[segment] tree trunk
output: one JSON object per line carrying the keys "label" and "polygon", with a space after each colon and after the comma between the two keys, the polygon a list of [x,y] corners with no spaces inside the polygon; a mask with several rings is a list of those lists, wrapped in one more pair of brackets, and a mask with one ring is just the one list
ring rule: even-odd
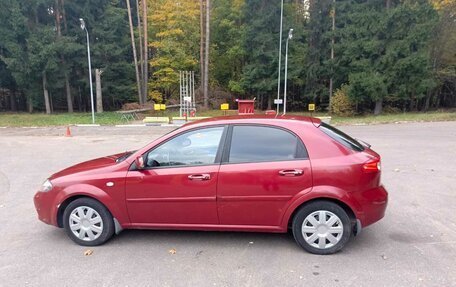
{"label": "tree trunk", "polygon": [[60,0],[61,13],[62,15],[64,26],[64,32],[67,33],[67,25],[66,16],[64,0]]}
{"label": "tree trunk", "polygon": [[204,9],[204,0],[200,0],[200,74],[201,76],[200,81],[200,85],[202,88],[204,81],[204,39],[205,37],[204,26],[205,28],[204,21],[205,14]]}
{"label": "tree trunk", "polygon": [[82,112],[83,110],[83,104],[82,100],[81,89],[79,85],[78,87],[78,94],[79,98],[78,103],[78,108],[79,112]]}
{"label": "tree trunk", "polygon": [[[131,14],[130,1],[131,0],[126,0],[128,17],[129,20],[130,32],[131,43],[133,52],[135,71],[136,75],[137,89],[139,102],[140,104],[144,104],[142,95],[141,90],[140,76],[139,73],[137,57],[136,50],[134,34],[132,18]],[[98,94],[98,89],[97,91],[97,96]],[[98,107],[98,102],[97,104],[97,109]]]}
{"label": "tree trunk", "polygon": [[415,102],[414,98],[410,98],[409,109],[409,111],[414,111]]}
{"label": "tree trunk", "polygon": [[205,45],[204,77],[204,84],[203,88],[204,88],[203,92],[204,98],[204,107],[206,108],[208,107],[209,97],[208,90],[209,68],[209,58],[210,36],[210,0],[206,0],[206,18]]}
{"label": "tree trunk", "polygon": [[393,0],[385,0],[385,3],[386,9],[390,9],[392,1]]}
{"label": "tree trunk", "polygon": [[52,94],[53,93],[49,92],[49,98],[50,108],[50,112],[51,114],[54,113],[53,105],[53,101]]}
{"label": "tree trunk", "polygon": [[332,112],[332,105],[333,89],[333,77],[331,76],[329,84],[329,96],[328,111],[330,115]]}
{"label": "tree trunk", "polygon": [[144,76],[143,81],[143,100],[144,104],[147,100],[148,92],[148,31],[147,10],[147,5],[146,0],[142,0],[143,16],[143,23],[144,51],[143,50],[144,55],[143,60],[144,60],[143,67]]}
{"label": "tree trunk", "polygon": [[102,71],[99,69],[95,69],[96,85],[96,104],[97,110],[96,108],[97,113],[102,113],[103,111],[102,96],[101,81],[101,77]]}
{"label": "tree trunk", "polygon": [[55,15],[56,25],[57,36],[60,37],[61,35],[61,27],[60,20],[61,22],[60,15],[60,9],[59,0],[55,0],[54,15]]}
{"label": "tree trunk", "polygon": [[424,106],[423,111],[426,112],[429,110],[431,99],[432,94],[429,90],[426,96],[425,101],[425,102]]}
{"label": "tree trunk", "polygon": [[32,113],[33,111],[33,104],[31,96],[28,96],[26,100],[27,102],[27,109],[29,113]]}
{"label": "tree trunk", "polygon": [[14,91],[10,91],[10,105],[11,111],[17,111],[16,95],[16,91],[12,90]]}
{"label": "tree trunk", "polygon": [[68,111],[69,113],[73,113],[73,99],[71,93],[71,89],[69,80],[67,71],[64,73],[65,79],[65,83],[66,93],[67,103]]}
{"label": "tree trunk", "polygon": [[47,81],[46,72],[43,71],[42,74],[42,78],[43,90],[45,105],[46,110],[46,114],[51,114],[50,102],[49,97],[49,93],[47,87]]}
{"label": "tree trunk", "polygon": [[378,99],[380,100],[377,100],[375,104],[374,115],[378,115],[381,114],[382,110],[382,104],[383,100],[382,99]]}
{"label": "tree trunk", "polygon": [[[61,20],[63,19],[64,23],[64,27],[65,31],[67,30],[66,17],[63,11],[63,13],[62,14],[63,6],[63,0],[55,0],[55,5],[54,9],[56,26],[57,36],[57,41],[61,38],[62,34],[61,29]],[[67,102],[68,112],[71,113],[73,112],[73,102],[71,93],[71,89],[69,80],[68,73],[65,69],[66,69],[65,63],[65,59],[63,55],[61,55],[60,58],[62,63],[62,67],[65,80],[65,90]]]}
{"label": "tree trunk", "polygon": [[[379,99],[375,101],[374,115],[378,115],[382,113],[382,109],[383,109],[382,105],[383,103],[383,99]],[[390,9],[392,0],[385,0],[385,4],[386,10],[388,10]]]}

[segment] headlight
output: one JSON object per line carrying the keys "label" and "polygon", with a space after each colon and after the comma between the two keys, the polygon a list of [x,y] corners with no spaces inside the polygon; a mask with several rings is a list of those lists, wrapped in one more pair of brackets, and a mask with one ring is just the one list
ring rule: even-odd
{"label": "headlight", "polygon": [[49,179],[48,179],[42,184],[41,191],[43,192],[47,192],[51,190],[52,190],[53,186]]}

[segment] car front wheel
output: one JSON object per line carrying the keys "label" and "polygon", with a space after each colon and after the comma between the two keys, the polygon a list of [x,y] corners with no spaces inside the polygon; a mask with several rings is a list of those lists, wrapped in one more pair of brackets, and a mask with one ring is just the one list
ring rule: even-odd
{"label": "car front wheel", "polygon": [[114,233],[114,225],[112,216],[105,206],[96,200],[89,198],[80,198],[71,202],[66,208],[63,215],[63,221],[65,230],[68,236],[75,242],[80,245],[87,246],[96,246],[104,243],[112,237]]}
{"label": "car front wheel", "polygon": [[351,222],[349,217],[343,208],[333,202],[325,201],[315,201],[305,205],[298,211],[294,217],[292,227],[294,237],[298,244],[310,253],[323,255],[335,253],[342,249],[349,240],[351,236]]}

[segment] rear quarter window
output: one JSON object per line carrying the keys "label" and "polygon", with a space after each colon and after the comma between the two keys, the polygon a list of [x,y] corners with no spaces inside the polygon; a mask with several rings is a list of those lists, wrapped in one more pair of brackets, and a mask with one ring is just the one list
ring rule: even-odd
{"label": "rear quarter window", "polygon": [[353,138],[332,126],[325,123],[321,123],[319,127],[321,131],[322,131],[331,138],[341,144],[347,147],[352,150],[357,151],[363,151],[364,149],[363,145]]}

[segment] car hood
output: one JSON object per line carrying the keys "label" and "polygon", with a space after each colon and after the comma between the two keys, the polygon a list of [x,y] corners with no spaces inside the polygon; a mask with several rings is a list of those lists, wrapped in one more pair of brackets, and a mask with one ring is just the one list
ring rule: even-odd
{"label": "car hood", "polygon": [[72,166],[62,170],[52,175],[49,179],[53,179],[74,174],[83,172],[92,171],[101,168],[114,165],[118,162],[115,161],[120,157],[129,152],[121,153],[103,157],[83,162]]}

